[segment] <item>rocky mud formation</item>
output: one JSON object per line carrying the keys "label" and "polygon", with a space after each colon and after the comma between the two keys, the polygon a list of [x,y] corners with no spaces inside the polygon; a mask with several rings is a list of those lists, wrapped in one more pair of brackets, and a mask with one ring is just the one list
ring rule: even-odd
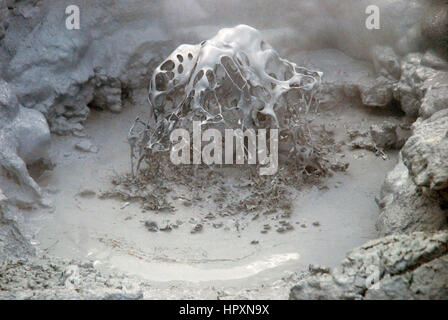
{"label": "rocky mud formation", "polygon": [[400,81],[396,84],[395,91],[396,98],[400,101],[402,110],[410,117],[416,117],[420,116],[426,119],[436,112],[446,107],[448,100],[447,87],[448,89],[448,69],[445,68],[446,60],[435,54],[431,51],[427,51],[425,54],[417,53],[413,53],[405,56],[402,62],[402,75]]}
{"label": "rocky mud formation", "polygon": [[[150,71],[161,58],[160,54],[164,52],[165,46],[168,42],[157,25],[153,25],[157,20],[138,11],[136,7],[129,9],[123,1],[112,9],[104,3],[91,4],[83,1],[82,12],[82,30],[68,30],[65,26],[65,8],[71,3],[63,1],[25,1],[16,3],[12,1],[8,6],[4,5],[2,9],[8,27],[1,41],[5,58],[2,66],[3,76],[13,87],[18,99],[25,107],[34,109],[43,113],[48,121],[52,132],[58,134],[68,134],[82,130],[82,125],[89,115],[89,107],[107,109],[118,113],[122,107],[122,99],[127,97],[130,90],[147,85],[150,75]],[[107,17],[117,15],[120,11],[123,12],[123,23]],[[125,47],[119,43],[126,43]]]}
{"label": "rocky mud formation", "polygon": [[415,231],[435,231],[443,229],[447,226],[447,212],[443,208],[439,202],[440,198],[437,194],[426,191],[416,185],[401,158],[395,168],[387,175],[380,192],[377,202],[381,210],[376,226],[381,236],[391,235],[397,233],[407,233]]}
{"label": "rocky mud formation", "polygon": [[382,188],[378,203],[382,210],[377,225],[380,234],[385,235],[396,233],[405,233],[413,231],[434,231],[446,228],[448,221],[447,194],[448,172],[447,139],[448,125],[448,109],[437,112],[428,119],[419,118],[413,125],[412,135],[407,141],[401,152],[400,160],[396,167],[387,177]]}
{"label": "rocky mud formation", "polygon": [[448,128],[448,109],[435,113],[431,118],[424,120],[420,119],[413,125],[413,134],[408,140],[402,151],[404,162],[411,174],[416,185],[423,188],[427,188],[431,191],[442,191],[448,188]]}
{"label": "rocky mud formation", "polygon": [[[341,266],[331,271],[326,269],[304,279],[291,289],[290,299],[448,299],[447,231],[448,221],[447,195],[448,189],[448,121],[448,74],[446,53],[442,49],[447,33],[446,24],[447,8],[443,1],[431,1],[422,19],[422,30],[427,49],[424,53],[417,52],[398,57],[391,48],[375,49],[375,55],[379,60],[374,59],[375,70],[388,81],[380,85],[381,97],[387,97],[388,101],[396,100],[410,121],[417,119],[410,129],[410,135],[401,151],[398,164],[386,177],[377,201],[381,211],[377,223],[378,235],[385,237],[367,243],[349,253]],[[406,123],[402,123],[403,129],[408,130]],[[390,61],[383,64],[379,61]]]}
{"label": "rocky mud formation", "polygon": [[[40,162],[44,165],[50,164],[49,153],[51,140],[50,133],[46,120],[42,114],[35,110],[25,108],[18,103],[17,99],[6,82],[0,80],[0,165],[18,181],[23,188],[27,188],[32,192],[33,198],[31,202],[36,202],[44,204],[44,194],[40,187],[29,174],[27,166],[35,163]],[[15,198],[14,192],[10,190],[6,191],[5,187],[5,192],[10,199]],[[0,191],[3,184],[4,183],[0,183]]]}
{"label": "rocky mud formation", "polygon": [[34,250],[28,239],[25,238],[22,232],[23,217],[14,207],[10,205],[7,197],[0,191],[0,261],[7,260],[5,259],[19,258],[35,254]]}
{"label": "rocky mud formation", "polygon": [[44,257],[45,261],[23,259],[9,260],[0,262],[0,299],[40,299],[38,300],[59,299],[70,300],[77,299],[100,300],[135,300],[144,298],[142,289],[147,285],[137,279],[133,279],[128,276],[115,274],[111,274],[107,275],[97,270],[92,263],[82,263],[75,261],[69,261],[57,259],[49,259]]}
{"label": "rocky mud formation", "polygon": [[291,289],[290,299],[446,299],[448,295],[448,231],[434,233],[427,233],[417,232],[406,235],[395,235],[371,241],[349,253],[341,266],[332,271],[322,269],[314,271],[315,274],[301,281]]}
{"label": "rocky mud formation", "polygon": [[[441,110],[426,120],[419,119],[414,125],[413,134],[404,147],[399,162],[393,171],[388,174],[382,188],[378,203],[381,209],[377,224],[377,228],[380,236],[389,236],[372,241],[349,253],[339,268],[327,273],[321,273],[307,278],[291,289],[291,299],[448,299],[448,259],[447,232],[437,230],[446,230],[448,225],[448,212],[446,204],[447,162],[446,152],[447,134],[447,110]],[[369,280],[376,281],[373,285]]]}

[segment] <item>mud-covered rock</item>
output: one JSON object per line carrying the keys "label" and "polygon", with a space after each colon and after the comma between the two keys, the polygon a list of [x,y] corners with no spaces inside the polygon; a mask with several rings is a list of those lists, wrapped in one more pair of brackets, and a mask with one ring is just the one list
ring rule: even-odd
{"label": "mud-covered rock", "polygon": [[[392,67],[387,65],[388,57],[379,57],[374,61],[377,65],[377,71],[373,64],[365,61],[357,60],[336,49],[324,49],[326,50],[307,51],[302,51],[293,56],[293,60],[300,64],[309,68],[316,68],[323,72],[321,88],[318,97],[323,105],[338,102],[356,102],[360,101],[363,105],[374,107],[391,107],[395,97],[394,89],[398,80],[394,77],[398,76],[396,68],[400,66],[399,60],[391,63]],[[379,76],[377,72],[382,72]]]}
{"label": "mud-covered rock", "polygon": [[448,265],[448,254],[422,265],[411,272],[401,275],[392,277],[387,276],[381,281],[380,290],[368,290],[364,299],[373,300],[380,300],[403,299],[407,300],[422,299],[436,300],[441,299],[446,300],[448,292],[448,281],[447,277]]}
{"label": "mud-covered rock", "polygon": [[397,124],[393,123],[389,121],[386,121],[380,124],[372,125],[370,129],[370,134],[377,147],[385,149],[392,149],[396,148],[399,144],[399,138],[397,132],[397,128],[398,128]]}
{"label": "mud-covered rock", "polygon": [[[137,3],[130,8],[125,1],[120,1],[111,6],[104,3],[95,3],[83,2],[79,5],[82,17],[81,30],[67,30],[65,8],[72,3],[68,1],[46,1],[39,4],[40,23],[32,27],[32,32],[28,32],[21,42],[11,42],[4,73],[8,81],[12,83],[19,100],[25,107],[40,110],[48,120],[53,133],[65,134],[82,129],[89,112],[88,106],[111,110],[118,113],[122,107],[122,96],[126,96],[131,89],[148,86],[151,68],[162,59],[165,47],[168,41],[159,27],[160,19],[150,16],[158,11],[141,1],[142,9]],[[5,39],[20,31],[13,28],[6,33]],[[119,15],[116,20],[107,17]],[[12,19],[16,23],[21,23],[16,19]]]}
{"label": "mud-covered rock", "polygon": [[427,77],[423,75],[425,70],[420,67],[421,64],[422,54],[414,53],[406,56],[402,62],[401,67],[402,71],[400,80],[395,89],[395,98],[400,101],[402,110],[410,117],[417,117],[419,111],[420,105],[425,93],[422,89],[422,86]]}
{"label": "mud-covered rock", "polygon": [[9,201],[0,188],[0,262],[14,257],[23,257],[34,254],[35,252],[32,246],[23,234],[22,227],[22,215],[14,207],[10,206]]}
{"label": "mud-covered rock", "polygon": [[427,187],[431,190],[438,191],[448,188],[448,109],[437,112],[430,118],[426,120],[417,120],[413,127],[413,134],[406,143],[402,151],[404,162],[408,168],[416,185],[420,187]]}
{"label": "mud-covered rock", "polygon": [[105,274],[96,269],[93,263],[82,263],[75,261],[68,261],[46,257],[42,260],[38,259],[10,259],[6,261],[0,262],[0,299],[36,299],[40,300],[45,299],[69,300],[76,299],[99,300],[135,300],[143,298],[143,292],[140,286],[145,284],[140,280],[118,274]]}
{"label": "mud-covered rock", "polygon": [[[380,235],[388,235],[396,233],[407,233],[415,231],[436,231],[446,228],[448,214],[447,205],[448,173],[448,109],[437,112],[429,119],[420,118],[414,123],[412,133],[402,150],[399,162],[392,172],[388,174],[382,187],[380,195],[377,201],[381,210],[376,226]],[[426,96],[431,93],[427,92]]]}
{"label": "mud-covered rock", "polygon": [[370,81],[365,84],[359,84],[359,91],[360,89],[362,103],[367,106],[378,107],[384,107],[390,105],[394,98],[394,87],[395,81],[392,81],[382,76],[381,76],[374,80],[375,81]]}
{"label": "mud-covered rock", "polygon": [[448,76],[447,71],[437,70],[432,67],[427,66],[422,63],[424,55],[420,53],[413,53],[406,56],[403,60],[401,66],[401,76],[400,81],[394,86],[394,97],[400,101],[402,110],[410,117],[415,117],[422,116],[426,118],[430,116],[434,113],[446,107],[448,91],[447,84]]}
{"label": "mud-covered rock", "polygon": [[374,153],[384,159],[387,159],[386,151],[394,149],[400,149],[404,143],[404,135],[402,132],[398,133],[398,123],[389,120],[370,125],[370,130],[366,128],[361,128],[356,126],[347,128],[346,132],[350,140],[349,145],[353,150],[367,150]]}
{"label": "mud-covered rock", "polygon": [[[372,60],[373,64],[365,61],[357,60],[335,49],[331,49],[312,51],[302,51],[293,56],[293,60],[309,68],[316,68],[323,72],[322,84],[318,97],[323,105],[337,101],[359,101],[364,105],[374,107],[389,107],[394,108],[393,103],[396,97],[395,92],[395,88],[401,73],[400,65],[400,61],[391,48],[387,47],[376,47],[377,52],[373,54]],[[387,54],[390,50],[390,56]]]}
{"label": "mud-covered rock", "polygon": [[444,59],[443,57],[432,50],[427,50],[422,59],[422,65],[425,66],[430,67],[437,70],[442,70],[447,71],[448,69],[448,60]]}
{"label": "mud-covered rock", "polygon": [[436,75],[425,82],[426,92],[424,97],[421,102],[421,106],[419,111],[419,115],[425,119],[430,117],[437,112],[444,109],[448,109],[448,72],[438,72]]}
{"label": "mud-covered rock", "polygon": [[340,266],[336,268],[329,273],[323,272],[306,277],[290,290],[290,298],[299,300],[318,299],[448,299],[448,231],[443,231],[432,234],[417,232],[407,235],[395,235],[370,241],[349,253]]}
{"label": "mud-covered rock", "polygon": [[28,188],[33,194],[37,200],[42,200],[43,192],[39,186],[29,174],[27,166],[43,159],[46,161],[49,160],[49,153],[51,144],[50,133],[46,119],[39,111],[25,108],[19,104],[15,95],[8,83],[0,79],[0,166],[9,173],[19,182],[21,186]]}
{"label": "mud-covered rock", "polygon": [[440,197],[437,193],[427,191],[415,184],[407,168],[400,159],[396,166],[387,176],[381,188],[380,196],[376,199],[381,211],[376,224],[377,232],[382,236],[400,233],[409,233],[415,231],[435,231],[443,229],[447,227],[447,211],[441,208]]}
{"label": "mud-covered rock", "polygon": [[362,103],[367,106],[374,106],[384,107],[389,105],[394,99],[394,91],[395,85],[400,78],[401,74],[401,63],[400,58],[391,47],[378,45],[372,48],[372,60],[375,72],[379,75],[375,80],[366,81],[365,83],[360,83],[358,84],[361,95]]}
{"label": "mud-covered rock", "polygon": [[394,49],[390,47],[380,46],[375,46],[372,50],[372,59],[374,66],[376,72],[381,75],[385,77],[391,77],[396,80],[400,79],[401,73],[401,64],[400,57],[395,53]]}
{"label": "mud-covered rock", "polygon": [[113,112],[120,112],[122,109],[122,86],[121,81],[115,78],[109,78],[105,72],[100,68],[95,68],[95,76],[93,80],[94,84],[94,93],[91,102],[88,104],[93,107],[105,110],[109,110]]}
{"label": "mud-covered rock", "polygon": [[0,38],[0,72],[3,72],[4,69],[8,64],[11,58],[17,51],[17,47],[28,35],[40,21],[42,17],[42,13],[40,9],[43,2],[42,0],[24,0],[20,1],[8,0],[0,1],[0,28],[3,32],[3,34]]}

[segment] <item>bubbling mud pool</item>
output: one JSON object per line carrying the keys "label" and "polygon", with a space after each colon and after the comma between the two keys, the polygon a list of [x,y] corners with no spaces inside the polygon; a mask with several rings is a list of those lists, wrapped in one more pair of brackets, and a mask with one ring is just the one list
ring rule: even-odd
{"label": "bubbling mud pool", "polygon": [[[446,196],[443,187],[444,168],[430,165],[441,159],[430,137],[442,138],[446,114],[440,111],[446,98],[446,52],[436,44],[446,42],[446,6],[440,1],[377,0],[370,4],[363,1],[284,1],[279,5],[260,0],[241,5],[234,1],[199,0],[187,5],[177,0],[150,3],[143,1],[116,1],[112,4],[80,2],[80,30],[68,30],[64,14],[68,1],[22,1],[0,5],[0,69],[12,94],[6,94],[2,148],[5,160],[0,173],[0,296],[7,299],[90,298],[264,299],[347,298],[363,299],[401,297],[443,297],[443,246],[446,234],[432,232],[446,227]],[[170,129],[187,129],[199,119],[207,128],[279,128],[279,170],[276,176],[253,175],[261,167],[245,165],[177,165],[165,160]],[[53,143],[53,155],[25,168],[20,160],[31,161],[21,151],[30,141],[21,133],[24,125],[38,136],[38,130],[12,111],[40,114],[42,141]],[[372,18],[364,9],[376,5],[381,28],[372,30],[365,24]],[[383,275],[380,291],[371,292],[369,279],[379,271]],[[396,281],[404,272],[414,280],[396,290]],[[354,283],[330,283],[328,275],[349,277]],[[429,167],[421,172],[413,168],[422,156]],[[326,268],[338,266],[345,257],[354,262],[342,270]],[[434,277],[433,285],[418,280],[422,274]],[[38,185],[31,195],[29,173]],[[41,207],[53,202],[53,208],[40,208],[36,201],[42,193]],[[372,270],[372,255],[380,268]],[[403,262],[401,246],[408,253]],[[418,235],[414,230],[430,231]],[[328,284],[319,288],[318,281]]]}
{"label": "bubbling mud pool", "polygon": [[[98,268],[117,271],[138,276],[161,286],[165,283],[182,282],[224,286],[247,287],[248,283],[257,284],[278,280],[288,273],[306,270],[309,264],[334,266],[342,260],[346,252],[376,237],[374,226],[378,212],[374,199],[378,192],[385,175],[396,163],[396,154],[391,152],[385,160],[368,151],[352,150],[346,145],[342,150],[350,167],[346,173],[337,173],[326,181],[326,188],[306,187],[294,194],[292,214],[287,220],[294,230],[284,233],[276,232],[281,224],[279,219],[262,217],[253,220],[243,216],[218,217],[210,222],[207,217],[210,213],[210,202],[205,201],[199,206],[186,205],[183,197],[173,197],[174,212],[144,212],[139,203],[110,199],[99,199],[98,194],[109,189],[112,176],[129,172],[129,146],[126,140],[126,133],[136,116],[143,116],[146,111],[146,92],[141,91],[131,106],[119,116],[110,113],[93,111],[86,125],[87,136],[98,149],[98,153],[84,153],[75,149],[74,145],[84,138],[53,137],[54,158],[57,165],[53,171],[39,178],[39,183],[49,191],[54,205],[54,211],[40,210],[28,214],[31,241],[42,254],[91,262]],[[318,119],[335,128],[335,140],[346,140],[345,127],[357,124],[368,127],[373,123],[383,121],[385,117],[355,104],[335,106],[330,110],[319,110]],[[160,229],[152,233],[144,226],[147,220],[156,222]],[[167,220],[178,226],[168,232],[160,231]],[[203,226],[199,232],[192,232],[199,223]]]}

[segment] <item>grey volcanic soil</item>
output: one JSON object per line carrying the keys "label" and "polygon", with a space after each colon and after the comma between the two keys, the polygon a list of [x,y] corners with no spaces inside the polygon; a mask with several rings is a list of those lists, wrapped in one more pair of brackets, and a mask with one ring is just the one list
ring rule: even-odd
{"label": "grey volcanic soil", "polygon": [[[295,227],[293,232],[276,233],[280,221],[263,217],[254,221],[242,215],[231,217],[218,217],[210,222],[206,217],[210,212],[210,204],[205,201],[199,206],[185,206],[182,199],[173,200],[176,212],[162,212],[142,211],[140,204],[110,199],[98,199],[101,192],[110,189],[112,176],[130,172],[129,146],[126,140],[128,129],[137,115],[144,117],[147,112],[146,91],[139,91],[119,115],[93,110],[86,124],[86,137],[53,137],[55,169],[38,178],[38,183],[47,189],[54,204],[54,210],[41,209],[26,213],[29,236],[40,254],[62,258],[89,262],[103,273],[116,272],[138,277],[144,283],[143,298],[257,298],[284,299],[288,297],[289,290],[310,264],[320,264],[333,267],[343,259],[346,252],[376,237],[375,224],[379,212],[374,200],[386,175],[396,164],[396,152],[388,153],[386,159],[366,150],[351,150],[347,130],[359,128],[367,131],[371,124],[378,124],[386,120],[399,121],[400,115],[389,114],[384,110],[367,108],[355,99],[351,102],[326,102],[313,117],[335,132],[335,140],[348,142],[341,150],[350,166],[346,173],[337,173],[326,181],[328,190],[310,186],[294,193],[293,212],[288,222]],[[317,67],[326,73],[325,81],[335,81],[341,74],[350,77],[364,77],[369,68],[335,50],[323,50],[312,54],[302,53],[291,59],[297,63]],[[149,232],[144,221],[156,221],[159,227],[168,221],[179,226],[169,232]],[[75,144],[88,138],[99,152],[84,152],[75,148]],[[190,233],[196,224],[203,224],[203,230],[194,234]],[[267,233],[260,233],[268,223],[271,228]],[[174,189],[172,197],[183,196]],[[234,175],[230,169],[229,182]]]}

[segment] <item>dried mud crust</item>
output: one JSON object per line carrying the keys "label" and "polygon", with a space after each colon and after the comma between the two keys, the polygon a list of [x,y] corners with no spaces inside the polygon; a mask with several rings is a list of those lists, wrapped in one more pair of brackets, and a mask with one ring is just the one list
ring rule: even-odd
{"label": "dried mud crust", "polygon": [[168,288],[154,284],[140,278],[118,273],[105,273],[96,268],[93,263],[59,259],[46,256],[41,261],[21,259],[0,262],[0,299],[41,300],[70,300],[77,299],[90,300],[129,300],[152,299],[207,299],[230,300],[236,299],[240,300],[257,299],[286,299],[288,294],[288,288],[308,275],[307,271],[286,273],[274,282],[265,282],[241,288],[230,285],[218,287],[211,285],[197,285],[181,283],[172,283]]}
{"label": "dried mud crust", "polygon": [[[365,299],[369,300],[384,299],[406,299],[410,300],[421,299],[448,299],[448,259],[447,255],[448,249],[448,234],[445,230],[435,233],[414,232],[408,235],[393,235],[368,242],[362,246],[351,251],[339,267],[332,270],[320,271],[300,281],[291,291],[290,298],[299,300],[316,299]],[[372,283],[372,273],[377,270],[377,279]],[[371,286],[376,282],[377,286]]]}
{"label": "dried mud crust", "polygon": [[96,269],[93,263],[82,263],[78,261],[53,258],[43,256],[43,260],[34,259],[36,260],[19,259],[0,262],[0,299],[96,299],[118,300],[137,299],[142,299],[143,295],[142,288],[146,287],[145,283],[135,278],[119,274],[105,274]]}
{"label": "dried mud crust", "polygon": [[126,202],[136,201],[140,202],[143,210],[164,211],[176,211],[170,200],[182,200],[184,206],[190,206],[202,207],[203,201],[213,202],[212,209],[208,218],[213,219],[217,216],[249,215],[253,219],[257,219],[260,215],[287,218],[291,215],[293,208],[293,190],[298,190],[315,186],[320,189],[326,189],[326,178],[332,176],[334,172],[346,171],[349,164],[340,158],[341,144],[335,142],[332,131],[327,130],[324,126],[318,125],[314,127],[310,126],[315,148],[314,156],[307,161],[284,159],[280,156],[279,171],[273,176],[260,176],[258,165],[226,165],[220,166],[194,165],[182,165],[178,166],[171,163],[168,152],[153,153],[144,166],[134,178],[132,174],[118,175],[112,178],[113,187],[100,195],[101,199],[116,198]]}

